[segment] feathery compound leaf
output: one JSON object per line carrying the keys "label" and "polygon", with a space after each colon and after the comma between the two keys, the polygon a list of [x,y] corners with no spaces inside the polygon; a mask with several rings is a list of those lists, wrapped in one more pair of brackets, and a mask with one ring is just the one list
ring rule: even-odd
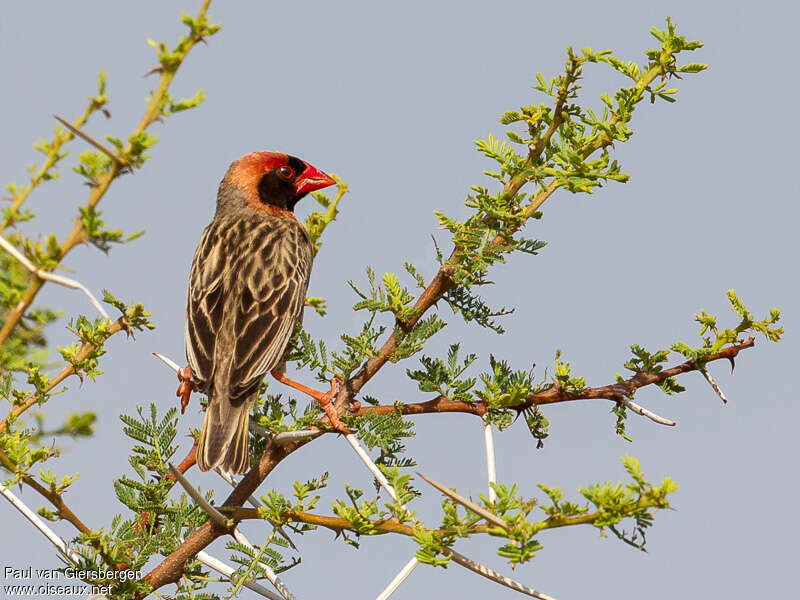
{"label": "feathery compound leaf", "polygon": [[439,358],[421,357],[420,362],[425,370],[413,370],[407,369],[406,373],[411,379],[416,381],[420,390],[424,392],[436,392],[444,397],[455,401],[472,402],[473,398],[470,390],[476,385],[476,378],[459,379],[476,359],[478,355],[472,354],[467,355],[463,362],[459,362],[458,355],[461,344],[454,344],[449,347],[447,362]]}
{"label": "feathery compound leaf", "polygon": [[404,456],[406,449],[400,439],[415,436],[413,422],[404,420],[399,412],[381,415],[370,413],[346,421],[348,425],[356,430],[358,436],[370,450],[376,447],[380,449],[380,454],[374,462],[379,465],[405,467],[415,466],[416,462],[411,458]]}
{"label": "feathery compound leaf", "polygon": [[498,310],[493,310],[478,296],[470,292],[467,286],[457,286],[447,291],[445,295],[445,299],[455,314],[460,314],[467,323],[473,321],[481,326],[492,330],[499,334],[505,333],[505,330],[493,318],[508,315],[513,313],[514,309],[509,310],[504,307]]}

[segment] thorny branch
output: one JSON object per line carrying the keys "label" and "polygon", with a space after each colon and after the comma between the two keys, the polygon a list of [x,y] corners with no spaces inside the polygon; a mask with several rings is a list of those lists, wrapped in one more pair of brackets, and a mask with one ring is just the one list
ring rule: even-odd
{"label": "thorny branch", "polygon": [[[168,97],[169,87],[184,59],[195,45],[203,40],[195,35],[188,38],[188,42],[183,49],[179,60],[169,69],[161,68],[157,87],[149,100],[148,107],[120,153],[124,157],[129,155],[133,149],[132,139],[146,131],[150,125],[161,119],[165,101]],[[20,301],[0,318],[2,325],[0,329],[0,345],[7,340],[25,313],[31,305],[44,284],[44,280],[34,275]],[[90,209],[95,207],[102,199],[113,182],[128,169],[128,165],[121,160],[113,160],[108,171],[101,175],[90,188],[89,195],[85,208]],[[63,242],[55,259],[60,263],[74,247],[87,241],[86,236],[87,232],[82,219],[76,219],[74,226]],[[198,19],[204,19],[211,0],[205,0],[198,14]]]}
{"label": "thorny branch", "polygon": [[[357,407],[352,404],[356,396],[390,359],[398,347],[397,335],[393,332],[374,356],[365,361],[357,372],[341,385],[335,404],[340,414],[348,410],[351,414],[360,415],[369,413],[386,414],[400,409],[401,414],[416,414],[460,412],[483,416],[488,408],[481,402],[471,403],[453,401],[441,396],[425,402],[385,406],[371,406]],[[572,394],[554,385],[546,391],[529,396],[518,410],[531,406],[582,399],[607,399],[615,401],[630,397],[637,389],[663,380],[669,377],[698,369],[692,360],[656,374],[640,373],[623,382],[584,390],[579,394]],[[218,537],[231,533],[232,529],[209,521],[189,535],[179,547],[145,577],[153,590],[178,580],[187,561]],[[306,439],[281,445],[270,442],[258,463],[241,481],[223,504],[228,508],[240,507],[277,465],[290,454],[311,440]],[[411,316],[398,324],[404,332],[414,327],[431,307],[441,300],[456,284],[453,277],[459,264],[458,248],[455,248],[414,303]],[[565,85],[564,91],[558,94],[551,124],[529,151],[525,165],[529,167],[534,165],[563,122],[563,113],[570,89]],[[523,209],[525,220],[532,218],[543,204],[561,185],[555,180],[535,194]],[[293,518],[337,530],[347,527],[344,521],[329,517],[294,514]],[[614,143],[608,135],[601,131],[579,151],[584,158]],[[505,186],[504,195],[516,195],[529,180],[523,167]],[[735,344],[707,360],[733,359],[740,350],[753,346],[753,338]],[[634,88],[639,92],[645,90],[662,72],[661,66],[654,66],[641,76]],[[380,531],[410,534],[406,526],[388,520],[375,525]],[[253,509],[236,509],[234,520],[256,513],[241,512]],[[502,234],[494,238],[493,244],[504,245],[507,241]],[[592,514],[574,518],[575,522],[591,522]],[[583,60],[574,58],[569,68],[577,69]],[[556,527],[574,523],[555,522],[548,525]],[[619,121],[619,115],[613,115],[610,121],[612,125]]]}
{"label": "thorny branch", "polygon": [[[625,381],[592,388],[586,388],[579,393],[568,392],[555,384],[547,390],[529,395],[525,401],[514,408],[521,411],[532,406],[558,403],[575,400],[604,399],[617,402],[632,395],[640,388],[658,383],[668,378],[689,372],[705,369],[696,365],[694,360],[688,360],[680,364],[657,373],[637,373]],[[439,396],[424,402],[393,405],[369,406],[362,406],[353,413],[359,415],[370,413],[377,414],[390,414],[398,410],[403,414],[408,415],[436,413],[466,413],[483,416],[488,409],[483,401],[469,403],[451,400],[443,396]],[[753,347],[755,340],[751,337],[746,340],[735,343],[709,358],[706,362],[721,360],[733,360],[741,350]]]}
{"label": "thorny branch", "polygon": [[[287,511],[282,515],[287,521],[319,526],[338,533],[345,531],[357,532],[352,523],[346,519],[339,517],[299,511]],[[536,523],[538,529],[542,530],[591,524],[604,516],[601,510],[590,513],[571,517],[548,518]],[[400,522],[395,516],[388,519],[371,521],[369,526],[379,534],[396,533],[413,537],[415,528],[410,525]],[[234,520],[238,521],[256,519],[263,519],[256,508],[230,508],[226,506],[222,509],[229,513]],[[469,527],[469,534],[476,534],[487,533],[493,526],[485,524],[474,524]],[[640,509],[652,508],[656,505],[643,498],[635,508]],[[432,529],[433,532],[442,533],[439,529]]]}
{"label": "thorny branch", "polygon": [[89,299],[92,304],[103,317],[110,320],[110,317],[97,299],[85,286],[76,280],[51,273],[38,268],[32,263],[7,240],[0,235],[0,246],[15,258],[30,272],[35,276],[41,279],[47,280],[72,289],[77,289],[83,292]]}
{"label": "thorny branch", "polygon": [[[225,517],[201,498],[194,499],[215,517],[188,535],[182,544],[145,576],[151,590],[179,581],[189,559],[204,556],[203,548],[222,535],[237,535],[236,525],[240,520],[262,518],[257,509],[241,508],[276,466],[290,454],[312,439],[293,439],[280,443],[272,438],[258,462],[234,489],[221,507],[231,518]],[[460,411],[484,417],[489,407],[483,402],[458,402],[441,395],[425,402],[383,406],[358,407],[352,402],[362,389],[395,354],[399,341],[393,332],[374,356],[364,362],[356,373],[342,385],[336,402],[337,410],[355,415],[400,413],[409,415]],[[575,392],[563,389],[556,383],[546,390],[530,395],[514,409],[521,411],[532,406],[584,399],[603,399],[630,404],[630,399],[638,388],[657,383],[679,374],[699,370],[715,385],[705,370],[705,363],[726,358],[732,361],[739,351],[754,346],[753,338],[735,344],[708,358],[700,367],[691,360],[657,373],[640,372],[625,381]],[[573,95],[568,82],[586,59],[573,57],[571,53],[567,73],[561,78],[550,125],[529,147],[524,166],[504,187],[504,196],[516,196],[524,185],[533,181],[526,172],[535,165],[567,118],[564,106]],[[416,301],[411,316],[396,323],[404,332],[413,328],[428,310],[457,285],[454,276],[462,260],[456,247]],[[155,68],[161,76],[145,113],[132,135],[143,133],[153,122],[160,120],[168,87],[184,57],[203,38],[192,36],[174,68]],[[85,138],[113,159],[110,168],[91,186],[87,208],[95,207],[112,183],[132,165],[126,158],[131,151],[131,141],[117,154],[90,138]],[[21,301],[2,317],[0,344],[7,340],[47,279],[52,279],[49,273],[28,267],[33,276]],[[83,535],[93,533],[64,503],[61,492],[44,487],[27,474],[20,474],[20,480],[51,502],[58,510],[58,517],[70,521]],[[282,515],[286,521],[324,527],[336,532],[349,531],[360,533],[350,521],[342,518],[290,510]],[[522,212],[524,221],[533,217],[542,205],[562,185],[555,179],[532,196]],[[602,515],[598,512],[571,517],[548,518],[537,524],[540,530],[595,522]],[[397,533],[411,536],[418,530],[393,518],[370,522],[374,534]],[[59,249],[58,263],[77,245],[86,242],[87,230],[79,219]],[[0,422],[0,433],[4,432],[17,417],[39,401],[41,390],[13,407],[9,415]],[[612,144],[613,140],[602,129],[577,152],[584,158]],[[29,188],[13,198],[12,214],[58,159],[57,152],[32,178]],[[72,125],[62,123],[72,131],[56,139],[56,150],[74,134],[84,136],[80,129],[95,107],[92,103],[84,115]],[[173,482],[182,480],[182,474],[195,464],[194,447],[168,478]],[[635,89],[642,92],[663,72],[657,64],[640,77]],[[47,393],[71,374],[81,374],[74,365],[68,365],[42,390]],[[472,504],[471,510],[505,528],[504,522]],[[491,243],[503,247],[509,243],[508,232],[497,234]],[[77,355],[80,361],[97,348],[86,342]],[[124,328],[124,321],[120,319],[109,328],[106,339]],[[467,533],[488,533],[489,525],[473,524]],[[457,561],[469,561],[446,546],[443,551]],[[12,471],[15,465],[0,451],[0,462]],[[335,215],[336,203],[347,188],[341,188],[327,216]],[[642,498],[637,509],[654,508],[653,504]],[[211,0],[205,0],[198,16],[203,18]],[[471,502],[445,491],[469,508]],[[621,118],[615,113],[609,122],[612,126]],[[636,411],[657,421],[650,411]],[[125,568],[107,561],[112,568]],[[0,231],[10,224],[3,220]],[[490,469],[489,480],[494,480]]]}
{"label": "thorny branch", "polygon": [[[57,516],[61,519],[69,522],[81,533],[87,535],[91,534],[92,530],[70,509],[64,500],[60,491],[50,488],[45,487],[28,474],[24,473],[19,475],[20,481],[35,491],[50,502],[57,511]],[[92,543],[103,557],[105,561],[111,568],[120,569],[126,568],[126,565],[115,564],[104,551],[98,542]],[[12,473],[16,471],[16,466],[12,460],[2,451],[0,451],[0,463]]]}
{"label": "thorny branch", "polygon": [[[115,179],[126,172],[131,166],[126,157],[134,155],[134,142],[156,121],[160,120],[169,99],[168,89],[180,66],[192,48],[203,39],[193,33],[176,52],[176,58],[169,67],[161,69],[157,87],[149,100],[146,111],[124,145],[107,170],[92,183],[85,209],[92,209],[100,202]],[[19,211],[33,190],[42,182],[57,177],[50,171],[66,155],[59,150],[76,135],[84,137],[80,130],[94,111],[101,110],[105,113],[104,75],[101,71],[99,95],[91,98],[85,112],[71,123],[58,119],[68,130],[57,128],[53,141],[46,143],[47,157],[43,165],[31,175],[29,183],[19,191],[12,186],[11,204],[0,223],[0,232],[12,225],[20,218]],[[11,424],[23,413],[40,402],[42,397],[71,375],[82,377],[80,364],[117,332],[130,330],[124,316],[113,322],[92,342],[84,342],[65,367],[41,388],[13,406],[9,413],[0,423],[0,434],[7,432]],[[24,264],[32,276],[21,300],[0,317],[0,345],[7,341],[47,280],[80,289],[86,293],[100,312],[106,316],[102,307],[82,285],[72,280],[51,274],[49,270],[34,267],[24,256],[20,257],[13,246],[4,243],[3,247]],[[71,523],[80,533],[88,536],[94,532],[67,506],[62,496],[63,491],[52,487],[45,487],[27,473],[17,473],[18,467],[5,452],[0,451],[0,463],[26,485],[48,500],[56,508],[58,517]],[[60,264],[74,247],[87,241],[87,230],[81,218],[77,220],[54,257],[54,264]],[[110,568],[123,569],[127,566],[115,564],[101,548],[99,541],[94,544]],[[194,464],[194,449],[191,456],[181,463],[179,470],[184,471]],[[204,0],[198,15],[200,22],[204,19],[211,0]]]}
{"label": "thorny branch", "polygon": [[[70,376],[75,375],[82,377],[79,369],[73,364],[68,364],[55,376],[50,380],[48,385],[39,392],[32,393],[20,404],[14,406],[7,417],[0,421],[0,434],[4,433],[8,428],[9,424],[30,408],[38,403],[40,399],[40,393],[46,393],[51,391],[59,384]],[[123,316],[110,325],[102,337],[102,344],[116,333],[128,329]],[[99,347],[99,344],[84,342],[75,358],[75,363],[78,364],[86,358]]]}
{"label": "thorny branch", "polygon": [[[458,260],[458,251],[456,247],[414,304],[413,315],[402,324],[405,330],[412,328],[430,308],[443,298],[447,291],[456,286],[453,277]],[[353,399],[366,384],[390,358],[397,349],[398,341],[394,331],[375,356],[366,361],[355,375],[342,385],[336,404],[341,413],[348,401]],[[504,196],[515,196],[529,180],[526,174],[526,168],[534,165],[544,149],[550,142],[563,120],[563,108],[567,97],[566,92],[558,96],[553,116],[553,122],[535,147],[530,149],[524,168],[507,183],[504,189]],[[546,201],[559,187],[558,181],[554,180],[547,188],[536,193],[523,211],[526,220],[532,218]],[[579,152],[585,158],[613,143],[607,134],[601,132]],[[646,89],[661,73],[661,67],[654,66],[643,75],[635,86],[638,91]],[[496,245],[503,245],[506,241],[503,235],[499,235],[491,242]],[[614,114],[609,121],[613,125],[619,121],[620,117]],[[570,68],[577,68],[580,64],[580,59],[574,59]]]}
{"label": "thorny branch", "polygon": [[[12,202],[0,224],[0,232],[14,224],[16,215],[33,190],[44,181],[56,177],[49,172],[66,155],[58,153],[62,146],[74,138],[74,134],[70,131],[57,130],[55,136],[48,146],[50,150],[45,161],[39,169],[31,175],[29,183],[20,191],[13,194],[11,198]],[[101,109],[105,103],[105,97],[92,97],[83,113],[71,123],[73,127],[79,128],[85,125],[92,113]]]}

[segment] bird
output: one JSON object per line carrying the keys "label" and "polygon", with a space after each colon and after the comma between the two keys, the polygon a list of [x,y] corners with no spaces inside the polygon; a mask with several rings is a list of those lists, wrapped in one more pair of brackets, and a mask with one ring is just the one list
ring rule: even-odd
{"label": "bird", "polygon": [[297,323],[301,321],[313,259],[312,243],[305,227],[294,215],[294,207],[307,193],[336,184],[333,178],[297,157],[278,152],[259,151],[246,154],[231,164],[220,184],[214,218],[202,233],[190,269],[185,327],[185,347],[188,366],[179,373],[181,385],[178,390],[184,408],[193,389],[208,395],[208,404],[196,448],[197,464],[202,472],[217,468],[233,473],[244,473],[249,466],[248,441],[249,414],[264,376],[270,372],[279,380],[314,396],[323,406],[334,428],[344,430],[331,401],[336,385],[332,379],[330,392],[323,395],[285,377],[282,358]]}

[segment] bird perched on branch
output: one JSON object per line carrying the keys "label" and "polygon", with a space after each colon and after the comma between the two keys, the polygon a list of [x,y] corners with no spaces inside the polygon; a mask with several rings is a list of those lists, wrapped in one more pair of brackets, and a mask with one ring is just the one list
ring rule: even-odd
{"label": "bird perched on branch", "polygon": [[322,394],[288,379],[283,372],[282,357],[297,322],[301,319],[312,265],[312,245],[307,231],[292,213],[296,203],[308,193],[335,184],[334,179],[298,158],[277,152],[253,152],[232,163],[219,187],[216,213],[200,239],[190,272],[185,338],[188,365],[179,376],[181,383],[178,392],[186,404],[193,388],[208,395],[209,401],[197,448],[197,463],[202,472],[218,467],[233,473],[243,473],[248,467],[248,427],[249,413],[265,374],[271,372],[279,380],[314,396],[326,410],[334,428],[345,431],[331,402],[337,382],[332,382],[330,393]]}

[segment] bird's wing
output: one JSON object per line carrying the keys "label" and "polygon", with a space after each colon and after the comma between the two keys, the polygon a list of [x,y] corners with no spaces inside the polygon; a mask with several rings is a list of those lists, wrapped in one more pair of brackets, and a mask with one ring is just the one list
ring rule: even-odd
{"label": "bird's wing", "polygon": [[234,402],[258,385],[265,374],[279,364],[294,327],[302,314],[312,262],[311,246],[306,233],[298,224],[270,220],[248,225],[213,223],[206,229],[198,245],[191,270],[186,325],[186,354],[196,382],[201,392],[213,387]]}
{"label": "bird's wing", "polygon": [[237,399],[257,386],[265,375],[279,364],[296,324],[301,317],[305,301],[312,260],[311,246],[305,230],[293,222],[284,223],[277,227],[265,227],[253,237],[253,246],[242,261],[241,272],[233,288],[232,319],[234,334],[232,350],[228,357],[231,362],[229,386],[231,399]]}
{"label": "bird's wing", "polygon": [[214,374],[214,359],[217,336],[223,321],[226,292],[226,268],[227,262],[225,238],[218,223],[212,222],[204,231],[196,250],[190,273],[185,326],[185,351],[198,390],[205,391]]}

